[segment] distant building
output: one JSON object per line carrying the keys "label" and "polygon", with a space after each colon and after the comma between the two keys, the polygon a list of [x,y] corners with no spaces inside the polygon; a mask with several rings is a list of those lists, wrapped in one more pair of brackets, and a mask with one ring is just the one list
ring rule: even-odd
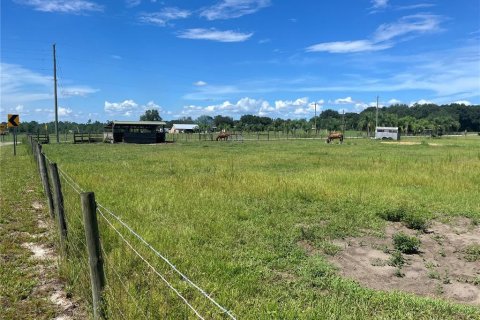
{"label": "distant building", "polygon": [[195,124],[173,124],[172,128],[170,129],[169,133],[192,133],[199,130],[199,126]]}
{"label": "distant building", "polygon": [[162,121],[113,121],[104,126],[104,141],[113,143],[118,142],[145,144],[154,143],[161,143],[166,141],[165,137],[166,133],[164,127],[166,123]]}

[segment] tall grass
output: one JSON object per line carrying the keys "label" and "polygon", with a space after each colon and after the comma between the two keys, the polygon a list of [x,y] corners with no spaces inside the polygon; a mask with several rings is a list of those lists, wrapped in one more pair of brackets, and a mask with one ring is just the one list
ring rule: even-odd
{"label": "tall grass", "polygon": [[[436,141],[440,146],[382,144],[378,141],[354,140],[329,146],[321,141],[250,141],[243,143],[223,143],[207,142],[160,145],[97,144],[93,145],[46,145],[43,150],[86,190],[95,192],[98,201],[118,214],[201,287],[241,318],[253,319],[264,318],[307,319],[336,317],[353,319],[374,318],[474,318],[480,315],[479,309],[402,293],[376,292],[362,287],[350,280],[340,278],[322,254],[310,255],[298,244],[304,239],[323,252],[323,248],[331,249],[331,239],[361,234],[366,230],[381,233],[385,223],[380,213],[393,208],[415,208],[415,213],[427,219],[460,215],[478,219],[480,215],[479,201],[480,167],[478,160],[478,139],[445,139]],[[99,218],[107,268],[107,306],[112,316],[163,318],[193,317],[191,311],[171,292],[125,244],[103,220]],[[139,249],[148,258],[208,318],[220,318],[218,311],[192,290],[147,250]],[[74,282],[80,260],[72,260],[64,269],[74,288],[82,288],[82,284]],[[79,203],[78,194],[66,195],[66,202]],[[135,247],[142,248],[141,244],[125,233]],[[86,289],[76,289],[87,297]],[[80,214],[77,207],[70,215]]]}

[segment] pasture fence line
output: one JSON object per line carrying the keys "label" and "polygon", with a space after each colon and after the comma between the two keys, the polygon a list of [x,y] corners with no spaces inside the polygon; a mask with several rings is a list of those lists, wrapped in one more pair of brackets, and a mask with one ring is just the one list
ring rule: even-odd
{"label": "pasture fence line", "polygon": [[[71,260],[77,262],[71,269],[80,273],[74,276],[87,279],[86,270],[90,269],[90,284],[91,296],[86,297],[93,306],[93,318],[98,319],[108,318],[114,313],[113,308],[117,310],[119,316],[128,319],[128,310],[123,310],[116,302],[105,301],[104,297],[114,290],[114,286],[107,283],[111,280],[118,280],[120,289],[127,294],[127,300],[136,308],[135,317],[139,314],[144,318],[158,318],[156,314],[151,315],[138,304],[142,301],[137,298],[128,284],[128,280],[124,277],[110,258],[103,245],[111,245],[101,241],[114,236],[142,262],[145,267],[143,276],[147,276],[146,270],[159,279],[177,298],[179,303],[184,304],[189,311],[199,319],[207,319],[198,307],[206,308],[204,304],[194,305],[199,302],[190,294],[186,295],[181,291],[193,290],[205,299],[205,303],[212,305],[202,312],[212,316],[213,308],[219,311],[213,313],[225,318],[236,319],[234,315],[182,272],[163,254],[156,249],[118,215],[97,201],[93,192],[86,192],[76,181],[45,154],[40,143],[31,136],[27,139],[28,148],[37,164],[45,195],[49,203],[49,208],[51,216],[58,228],[60,253],[65,263],[69,264]],[[64,197],[65,191],[80,200],[71,207],[67,208]],[[132,241],[128,240],[126,235],[139,242],[144,249],[137,248]],[[177,286],[166,275],[177,274]],[[164,272],[154,265],[162,262],[168,270]],[[151,257],[142,254],[141,250],[145,250]],[[73,206],[77,205],[81,202],[81,210]],[[84,237],[80,236],[82,228],[85,232]],[[83,220],[79,216],[79,211],[83,212]],[[113,277],[106,278],[105,272],[107,268],[108,275]],[[164,299],[168,305],[168,293]],[[97,221],[97,212],[101,219]],[[88,290],[84,287],[83,294]],[[155,258],[160,260],[154,263]],[[104,230],[98,227],[103,226]]]}

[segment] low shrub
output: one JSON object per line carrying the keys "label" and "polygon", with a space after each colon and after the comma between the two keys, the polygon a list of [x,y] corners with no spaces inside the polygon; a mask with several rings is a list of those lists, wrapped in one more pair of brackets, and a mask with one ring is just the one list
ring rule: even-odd
{"label": "low shrub", "polygon": [[393,235],[394,248],[400,252],[407,254],[413,254],[418,252],[421,241],[417,237],[411,236],[408,235],[402,232],[400,232]]}
{"label": "low shrub", "polygon": [[391,257],[389,260],[389,265],[392,266],[399,268],[400,268],[405,264],[405,260],[401,252],[397,250],[393,252]]}
{"label": "low shrub", "polygon": [[427,218],[417,213],[409,213],[404,216],[402,220],[409,229],[413,229],[417,230],[424,231],[428,228],[429,222]]}
{"label": "low shrub", "polygon": [[379,213],[378,215],[383,219],[387,221],[396,222],[402,221],[406,214],[406,211],[404,207],[397,207],[399,208],[394,208],[388,209]]}

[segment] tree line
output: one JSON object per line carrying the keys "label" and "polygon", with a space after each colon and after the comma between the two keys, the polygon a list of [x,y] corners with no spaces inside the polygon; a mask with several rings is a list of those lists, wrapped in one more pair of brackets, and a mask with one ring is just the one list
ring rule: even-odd
{"label": "tree line", "polygon": [[[239,131],[284,131],[301,130],[308,131],[313,129],[333,131],[350,130],[357,130],[373,132],[376,124],[376,107],[369,107],[359,113],[349,112],[343,114],[331,109],[324,110],[317,117],[298,119],[273,118],[248,114],[242,116],[236,121],[232,117],[220,115],[214,116],[202,115],[197,118],[185,117],[166,121],[166,127],[169,128],[175,123],[197,124],[202,131],[234,130]],[[399,127],[403,134],[419,134],[427,131],[436,134],[442,134],[447,132],[470,131],[480,132],[480,105],[450,104],[446,105],[426,104],[409,106],[404,104],[397,104],[391,106],[378,109],[378,126],[386,126]],[[102,132],[106,123],[90,120],[86,123],[80,123],[59,121],[59,129],[60,133],[71,132]],[[34,121],[20,123],[19,132],[54,132],[54,122],[40,123]],[[157,110],[147,110],[140,120],[158,121],[162,119]]]}

